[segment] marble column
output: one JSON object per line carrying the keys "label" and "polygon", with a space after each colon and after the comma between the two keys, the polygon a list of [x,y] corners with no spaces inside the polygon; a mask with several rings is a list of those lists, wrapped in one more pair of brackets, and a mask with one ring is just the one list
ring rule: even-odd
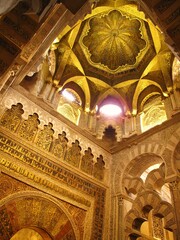
{"label": "marble column", "polygon": [[129,136],[131,132],[131,118],[130,117],[126,117],[124,120],[124,137],[129,137]]}
{"label": "marble column", "polygon": [[57,109],[61,98],[61,95],[59,91],[58,87],[55,87],[55,91],[52,97],[52,100],[51,101],[55,109]]}
{"label": "marble column", "polygon": [[170,97],[166,97],[168,98],[164,98],[163,101],[166,113],[167,117],[167,119],[171,119],[173,111],[172,105]]}
{"label": "marble column", "polygon": [[92,113],[89,113],[88,116],[88,129],[93,133],[91,134],[95,134],[96,126],[96,114]]}
{"label": "marble column", "polygon": [[52,86],[52,87],[49,94],[48,99],[51,103],[53,100],[54,95],[56,91],[56,87],[54,86]]}
{"label": "marble column", "polygon": [[124,224],[124,200],[122,196],[120,196],[122,195],[118,196],[118,240],[124,240],[124,227],[125,229]]}
{"label": "marble column", "polygon": [[82,129],[87,129],[88,127],[88,123],[89,113],[83,110],[82,109],[79,121],[79,124],[77,125],[81,126]]}
{"label": "marble column", "polygon": [[179,110],[180,108],[180,91],[178,90],[174,90],[174,97],[176,105],[176,110]]}
{"label": "marble column", "polygon": [[171,93],[170,96],[171,101],[173,109],[174,110],[176,110],[176,103],[175,98],[173,93]]}
{"label": "marble column", "polygon": [[136,123],[136,115],[132,115],[131,117],[132,127],[132,133],[136,133],[137,132]]}
{"label": "marble column", "polygon": [[44,100],[48,100],[47,99],[50,93],[52,85],[52,83],[48,81],[46,81],[43,86],[39,95],[40,98],[41,96]]}

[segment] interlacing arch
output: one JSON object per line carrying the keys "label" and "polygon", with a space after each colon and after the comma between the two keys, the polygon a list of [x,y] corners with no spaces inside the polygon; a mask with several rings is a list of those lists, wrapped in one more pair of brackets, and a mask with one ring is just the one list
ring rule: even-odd
{"label": "interlacing arch", "polygon": [[172,177],[177,176],[177,168],[175,165],[174,159],[173,155],[180,138],[180,128],[178,128],[173,134],[169,140],[166,146],[162,145],[157,142],[147,143],[138,144],[130,147],[128,152],[128,154],[126,150],[126,154],[121,154],[118,159],[123,159],[123,163],[116,166],[115,170],[114,179],[114,184],[115,182],[114,188],[115,192],[117,192],[124,191],[124,187],[119,186],[123,186],[123,182],[125,178],[130,177],[135,177],[140,176],[143,171],[149,167],[155,164],[160,164],[164,162],[165,163],[164,170],[166,182],[168,178],[174,176]]}
{"label": "interlacing arch", "polygon": [[[161,154],[162,150],[164,147],[162,145],[154,143],[149,143],[147,144],[142,144],[136,145],[136,148],[130,149],[130,151],[122,156],[123,162],[123,168],[121,164],[120,164],[116,167],[114,177],[115,187],[115,191],[118,192],[120,191],[124,192],[124,188],[123,183],[125,178],[130,177],[140,177],[143,172],[152,165],[159,164],[163,163],[163,159],[161,158]],[[121,160],[121,155],[120,158]]]}
{"label": "interlacing arch", "polygon": [[163,217],[164,221],[164,228],[174,231],[177,227],[175,221],[174,210],[171,204],[162,200],[159,195],[155,192],[150,190],[147,191],[144,191],[138,195],[134,202],[132,206],[132,209],[127,213],[125,218],[126,234],[126,239],[128,239],[128,236],[134,236],[139,237],[144,235],[142,234],[141,236],[141,231],[140,231],[142,223],[146,221],[150,221],[148,216],[150,211],[153,209],[153,215],[151,216],[158,216],[161,220]]}
{"label": "interlacing arch", "polygon": [[[122,188],[122,192],[134,201],[130,210],[126,213],[125,217],[126,235],[125,239],[151,239],[157,238],[154,227],[159,220],[161,227],[161,233],[167,235],[169,239],[173,239],[173,232],[176,236],[177,227],[174,209],[171,203],[172,201],[170,193],[170,189],[168,184],[167,173],[174,173],[174,165],[178,171],[178,166],[177,159],[179,159],[179,152],[178,148],[180,143],[179,142],[180,131],[178,129],[171,137],[166,146],[159,145],[155,143],[141,144],[134,146],[126,157],[127,161],[124,163],[124,167],[119,177]],[[148,226],[152,229],[147,231],[144,230]],[[167,150],[170,154],[166,156]],[[155,165],[155,169],[153,169],[153,165]],[[122,163],[120,167],[122,168]]]}

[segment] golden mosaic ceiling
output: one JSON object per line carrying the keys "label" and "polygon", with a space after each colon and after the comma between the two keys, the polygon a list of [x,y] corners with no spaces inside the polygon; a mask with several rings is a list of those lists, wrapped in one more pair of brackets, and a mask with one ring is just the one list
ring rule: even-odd
{"label": "golden mosaic ceiling", "polygon": [[145,48],[146,44],[145,40],[143,40],[140,28],[142,23],[136,19],[132,19],[122,15],[118,10],[114,10],[109,12],[105,15],[100,14],[92,18],[87,22],[86,27],[89,29],[86,29],[87,35],[82,39],[82,43],[86,49],[85,49],[87,56],[88,61],[93,65],[99,64],[101,68],[104,68],[108,71],[113,71],[117,72],[121,66],[125,66],[125,64],[128,69],[128,65],[134,65],[141,50]]}
{"label": "golden mosaic ceiling", "polygon": [[86,16],[73,27],[66,27],[51,46],[51,50],[55,51],[56,67],[52,74],[54,83],[62,89],[66,87],[74,89],[80,96],[86,109],[92,110],[108,96],[112,96],[119,100],[123,108],[124,113],[134,113],[142,110],[144,104],[151,98],[159,96],[166,96],[168,92],[172,90],[171,70],[171,66],[173,58],[171,53],[164,41],[163,35],[158,27],[153,24],[145,15],[142,11],[139,11],[135,2],[126,0],[100,0],[92,11],[92,13]]}

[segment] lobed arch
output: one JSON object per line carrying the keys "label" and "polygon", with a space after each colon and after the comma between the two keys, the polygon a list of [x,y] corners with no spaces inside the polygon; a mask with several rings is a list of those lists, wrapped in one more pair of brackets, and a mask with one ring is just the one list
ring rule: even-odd
{"label": "lobed arch", "polygon": [[[28,191],[26,190],[11,194],[0,201],[0,210],[2,218],[7,225],[3,225],[4,229],[6,226],[12,231],[9,231],[9,239],[17,232],[25,227],[33,229],[40,232],[41,229],[45,236],[49,236],[48,240],[52,239],[57,240],[63,234],[63,230],[65,227],[67,231],[71,235],[73,240],[81,240],[80,231],[71,214],[68,210],[67,206],[62,203],[54,198],[44,193],[41,193],[37,191]],[[2,230],[7,233],[6,229]],[[43,210],[46,209],[46,211]],[[53,223],[56,222],[56,224]]]}
{"label": "lobed arch", "polygon": [[[80,168],[79,163],[82,157],[82,152],[81,150],[85,151],[89,147],[93,149],[92,142],[88,142],[84,141],[77,133],[72,136],[66,134],[66,129],[61,133],[55,134],[54,125],[53,126],[54,120],[45,125],[41,129],[40,124],[41,120],[39,119],[39,115],[36,113],[28,116],[28,119],[24,119],[22,116],[23,112],[24,112],[22,103],[17,103],[16,105],[12,105],[10,109],[5,109],[2,116],[0,120],[0,125],[5,128],[18,135],[18,138],[21,137],[26,141],[30,142],[36,147],[38,147],[48,152],[55,157],[77,168]],[[99,153],[107,165],[107,161],[102,156],[102,150],[97,151],[93,150],[94,154],[93,153],[94,157],[93,166],[94,167],[97,161],[98,157],[98,153]],[[99,173],[104,171],[104,166],[103,168],[96,166]],[[77,155],[73,154],[73,150],[78,151]],[[17,120],[12,124],[13,117]],[[69,159],[68,155],[71,155],[71,160]],[[37,118],[32,120],[32,116],[33,117]],[[31,126],[31,121],[33,123]],[[74,147],[72,151],[72,146]],[[90,175],[94,174],[94,170],[92,174]],[[76,163],[78,164],[72,165]]]}
{"label": "lobed arch", "polygon": [[152,170],[148,173],[145,181],[140,177],[125,177],[123,180],[123,184],[125,192],[125,194],[126,194],[133,199],[134,199],[138,196],[137,195],[144,191],[148,190],[152,190],[157,192],[164,200],[170,203],[172,202],[170,192],[169,186],[167,185],[165,181],[165,177],[164,164],[161,164],[161,166],[158,166],[160,167],[153,170]]}
{"label": "lobed arch", "polygon": [[146,87],[140,94],[137,101],[137,112],[139,113],[143,111],[145,106],[146,106],[147,102],[151,101],[155,98],[157,97],[161,97],[163,96],[162,93],[158,87],[153,85],[149,85],[151,86]]}
{"label": "lobed arch", "polygon": [[139,192],[141,192],[144,188],[144,183],[142,179],[137,177],[132,178],[128,177],[127,177],[123,179],[123,184],[125,188],[127,191],[127,193],[131,193],[135,195]]}
{"label": "lobed arch", "polygon": [[161,168],[155,169],[150,172],[147,177],[145,183],[146,188],[154,190],[160,191],[161,187],[164,185],[165,181],[165,174],[163,169],[162,171],[162,166]]}
{"label": "lobed arch", "polygon": [[[138,107],[137,111],[140,112],[142,112],[144,108],[148,101],[149,102],[150,100],[154,100],[153,99],[158,97],[161,96],[161,93],[155,91],[151,93],[149,93],[145,96],[143,96],[143,97],[140,102],[138,98]],[[146,89],[144,91],[148,89],[146,87]]]}
{"label": "lobed arch", "polygon": [[[85,108],[89,108],[90,106],[91,98],[90,94],[90,90],[87,80],[86,76],[82,75],[77,75],[72,77],[71,77],[64,81],[63,86],[63,87],[68,85],[67,84],[71,83],[73,82],[79,86],[79,90],[81,87],[81,90],[85,93],[83,94],[84,98],[84,106]],[[83,86],[82,84],[83,81]]]}
{"label": "lobed arch", "polygon": [[[143,100],[146,95],[147,97],[147,94],[151,94],[153,92],[158,93],[158,95],[162,95],[163,91],[163,90],[160,85],[152,80],[143,78],[143,79],[141,78],[136,87],[133,98],[132,105],[132,109],[138,111],[136,110],[140,110],[141,103]],[[144,90],[139,92],[139,89],[141,89],[144,82],[145,85]],[[150,90],[151,88],[151,92]]]}

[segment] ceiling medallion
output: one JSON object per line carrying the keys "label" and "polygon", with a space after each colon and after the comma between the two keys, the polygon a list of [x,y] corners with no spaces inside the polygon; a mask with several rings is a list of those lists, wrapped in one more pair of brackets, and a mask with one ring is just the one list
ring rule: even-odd
{"label": "ceiling medallion", "polygon": [[86,50],[88,58],[93,65],[99,64],[109,71],[116,72],[120,69],[118,68],[128,65],[132,67],[136,62],[138,56],[141,50],[145,48],[146,44],[145,40],[142,39],[142,35],[140,29],[141,24],[139,20],[130,18],[122,15],[119,11],[115,10],[108,13],[109,14],[94,17],[89,20],[89,28],[86,32],[86,35],[83,37],[82,42]]}

